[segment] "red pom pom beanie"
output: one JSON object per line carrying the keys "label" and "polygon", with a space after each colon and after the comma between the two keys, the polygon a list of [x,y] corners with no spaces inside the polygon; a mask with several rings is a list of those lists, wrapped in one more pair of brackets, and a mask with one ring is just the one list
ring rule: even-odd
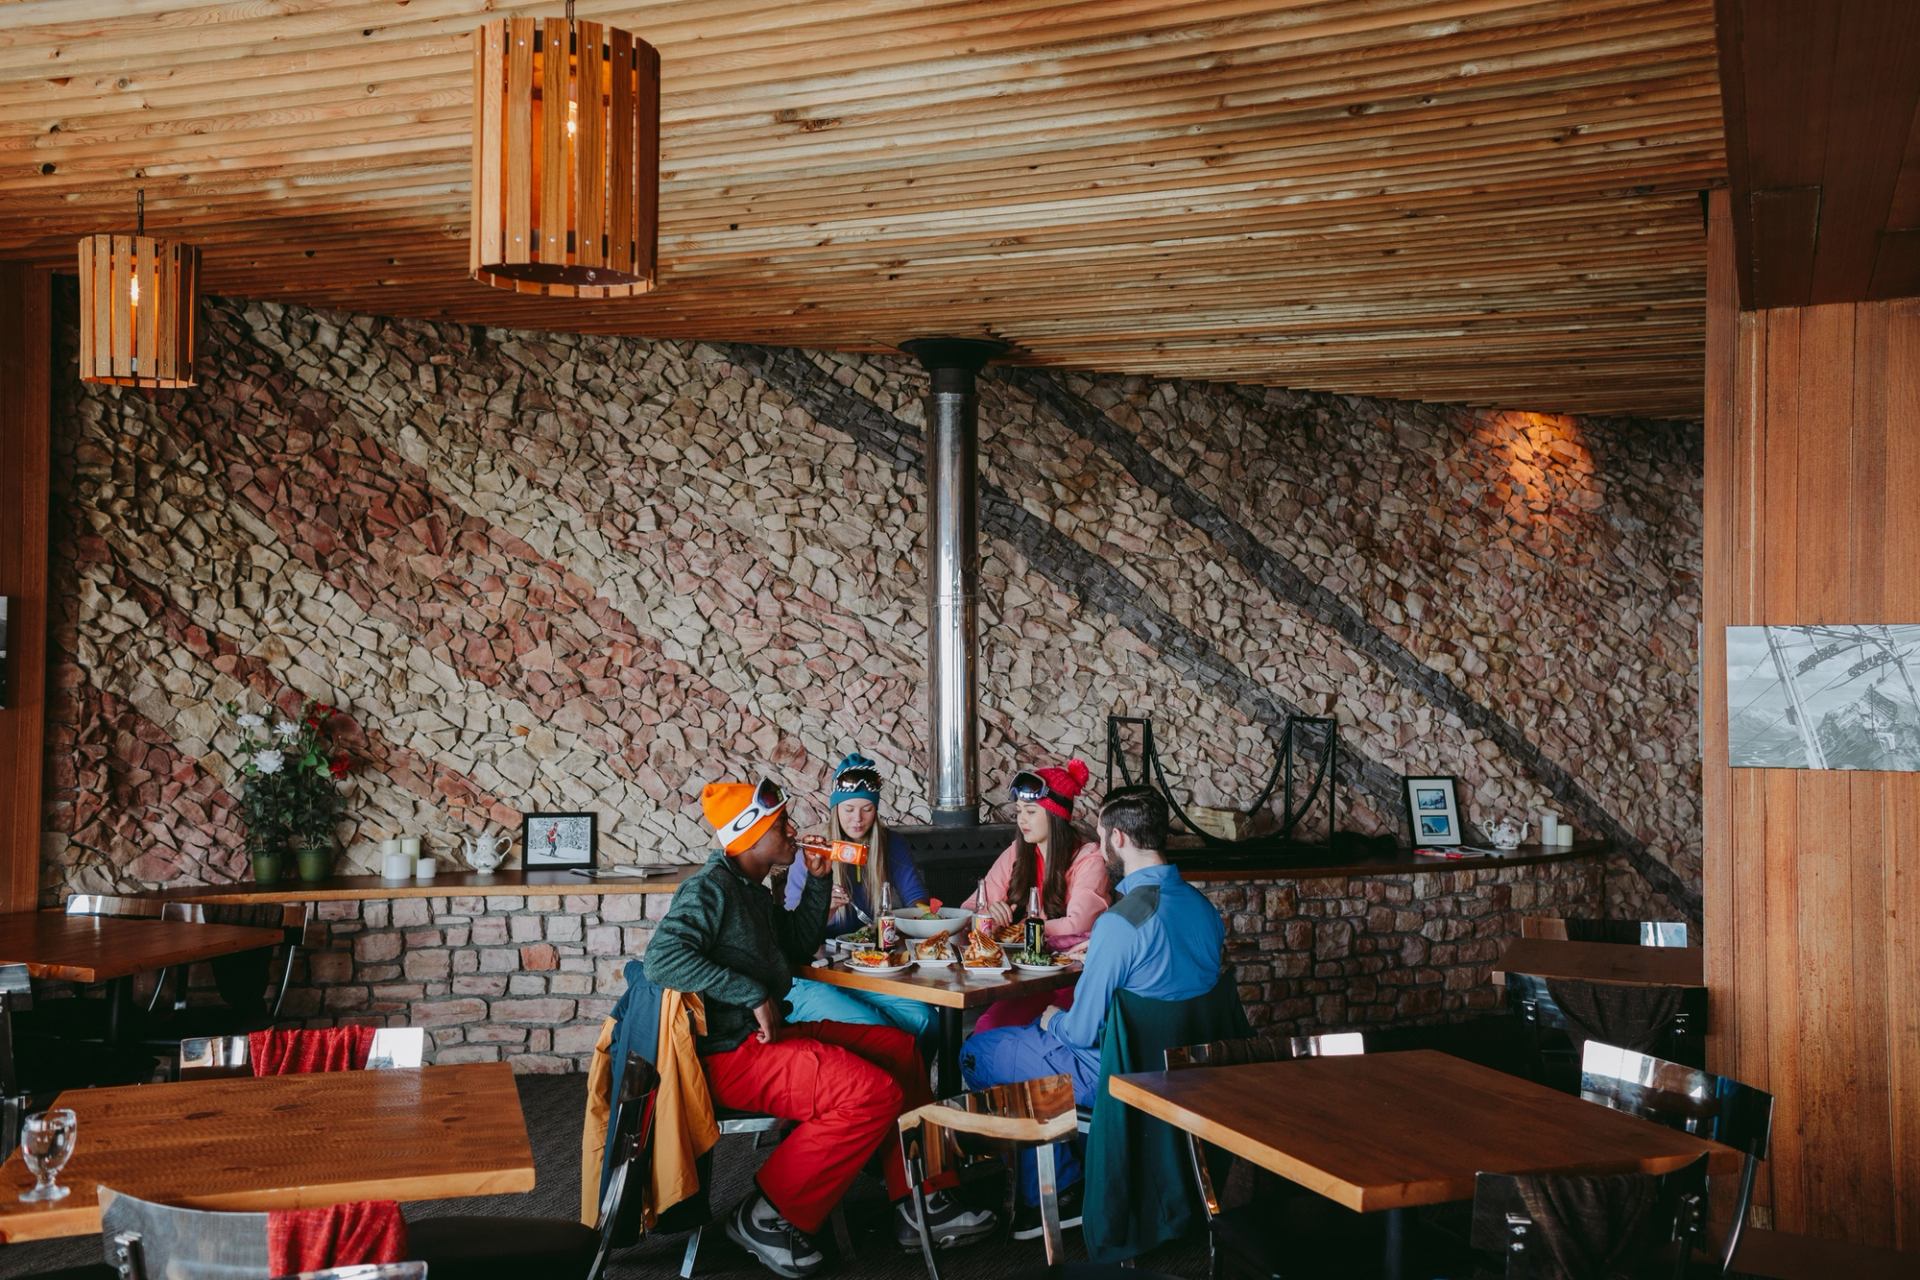
{"label": "red pom pom beanie", "polygon": [[1045,783],[1052,794],[1037,801],[1041,807],[1064,820],[1071,820],[1075,797],[1082,791],[1090,777],[1089,767],[1083,760],[1076,757],[1071,759],[1064,767],[1051,766],[1033,770]]}

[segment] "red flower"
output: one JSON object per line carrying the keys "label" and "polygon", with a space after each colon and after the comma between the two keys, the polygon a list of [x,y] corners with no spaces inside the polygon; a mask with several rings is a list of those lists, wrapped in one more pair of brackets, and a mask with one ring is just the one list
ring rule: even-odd
{"label": "red flower", "polygon": [[344,753],[334,756],[329,765],[331,775],[336,779],[344,778],[351,771],[352,762],[349,756]]}

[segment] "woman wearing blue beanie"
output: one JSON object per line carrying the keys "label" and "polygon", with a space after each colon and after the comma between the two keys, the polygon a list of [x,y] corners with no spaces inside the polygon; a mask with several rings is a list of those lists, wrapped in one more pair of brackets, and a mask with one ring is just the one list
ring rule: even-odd
{"label": "woman wearing blue beanie", "polygon": [[[861,927],[854,906],[873,918],[881,885],[891,885],[896,911],[926,902],[926,892],[905,838],[886,830],[878,812],[882,781],[876,762],[858,753],[849,753],[836,768],[830,802],[832,837],[866,846],[869,854],[862,868],[834,862],[834,913],[829,917],[828,936],[837,936]],[[921,1002],[813,982],[797,982],[789,995],[790,1021],[830,1021],[863,1025],[891,1025],[909,1031],[925,1044],[931,1041],[938,1020],[934,1007]],[[790,911],[798,904],[806,877],[789,875],[785,902]]]}

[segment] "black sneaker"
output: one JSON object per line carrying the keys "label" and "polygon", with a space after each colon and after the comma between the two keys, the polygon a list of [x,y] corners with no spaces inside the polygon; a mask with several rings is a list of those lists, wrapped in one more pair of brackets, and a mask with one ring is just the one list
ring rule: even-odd
{"label": "black sneaker", "polygon": [[775,1210],[762,1193],[756,1192],[742,1202],[725,1224],[728,1236],[770,1270],[788,1280],[805,1280],[819,1272],[824,1263],[824,1256],[808,1236],[796,1228]]}
{"label": "black sneaker", "polygon": [[[929,1234],[934,1247],[943,1249],[968,1245],[995,1233],[998,1225],[997,1216],[989,1210],[969,1209],[943,1191],[926,1197]],[[920,1248],[919,1226],[911,1196],[896,1203],[896,1241],[903,1250],[916,1251]]]}
{"label": "black sneaker", "polygon": [[[1016,1206],[1012,1238],[1016,1240],[1030,1240],[1040,1238],[1044,1233],[1039,1205],[1021,1203]],[[1062,1230],[1078,1227],[1082,1224],[1082,1184],[1077,1182],[1059,1191],[1058,1200]]]}

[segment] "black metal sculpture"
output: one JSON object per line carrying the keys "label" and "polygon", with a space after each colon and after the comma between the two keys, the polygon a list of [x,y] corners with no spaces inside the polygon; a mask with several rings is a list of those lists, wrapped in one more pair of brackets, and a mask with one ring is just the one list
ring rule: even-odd
{"label": "black metal sculpture", "polygon": [[[1113,789],[1116,766],[1125,785],[1154,784],[1166,800],[1172,814],[1209,849],[1225,851],[1273,851],[1288,847],[1325,847],[1337,829],[1337,767],[1339,748],[1337,725],[1332,717],[1289,715],[1285,721],[1276,758],[1260,794],[1241,814],[1250,819],[1265,808],[1278,786],[1285,788],[1279,824],[1275,831],[1238,840],[1224,839],[1201,828],[1178,802],[1156,747],[1151,717],[1112,715],[1108,717],[1106,787]],[[1303,819],[1313,810],[1324,789],[1327,816],[1325,841],[1303,841],[1296,836]],[[1140,730],[1140,748],[1138,778],[1130,767],[1123,732],[1132,726]],[[1305,790],[1296,806],[1296,754],[1313,767],[1307,772]],[[1317,761],[1309,741],[1318,733]]]}

